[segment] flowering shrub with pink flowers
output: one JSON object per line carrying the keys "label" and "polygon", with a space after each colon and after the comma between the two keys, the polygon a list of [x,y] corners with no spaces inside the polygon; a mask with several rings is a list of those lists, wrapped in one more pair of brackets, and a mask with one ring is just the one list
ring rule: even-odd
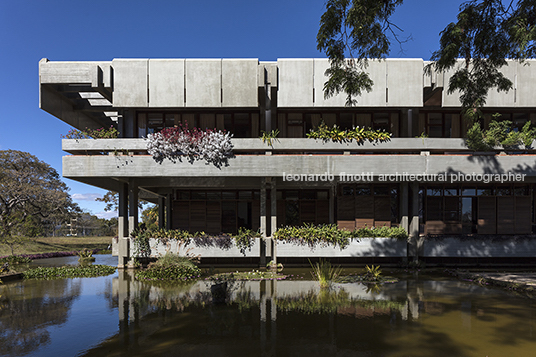
{"label": "flowering shrub with pink flowers", "polygon": [[232,150],[233,146],[231,142],[232,133],[216,130],[208,129],[204,131],[197,128],[189,129],[187,127],[177,126],[179,127],[166,128],[156,133],[147,135],[147,152],[152,155],[155,161],[161,163],[167,158],[173,162],[182,161],[183,156],[191,163],[197,160],[203,160],[220,168],[228,165],[228,159],[233,156]]}

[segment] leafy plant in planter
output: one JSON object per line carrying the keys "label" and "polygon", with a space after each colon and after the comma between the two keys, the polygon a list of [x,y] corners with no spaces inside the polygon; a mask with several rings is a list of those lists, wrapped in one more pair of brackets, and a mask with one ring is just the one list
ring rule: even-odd
{"label": "leafy plant in planter", "polygon": [[399,227],[360,228],[353,231],[338,228],[336,224],[328,224],[315,226],[308,224],[299,227],[289,226],[280,228],[274,233],[273,238],[282,241],[302,245],[307,245],[312,248],[318,245],[326,246],[330,245],[334,246],[338,246],[341,250],[347,247],[350,243],[350,239],[385,237],[393,238],[399,240],[407,240],[408,234],[403,228]]}
{"label": "leafy plant in planter", "polygon": [[280,133],[278,129],[276,129],[269,132],[263,131],[260,132],[262,133],[261,137],[260,137],[263,142],[263,143],[267,143],[267,145],[272,146],[274,141],[278,139],[277,138],[279,134]]}
{"label": "leafy plant in planter", "polygon": [[492,150],[498,146],[508,148],[523,145],[529,148],[536,137],[536,128],[532,127],[530,121],[526,122],[521,131],[512,130],[512,122],[508,120],[497,121],[497,115],[495,115],[493,120],[490,122],[488,130],[483,130],[478,122],[474,122],[467,132],[467,147],[476,151],[485,151]]}
{"label": "leafy plant in planter", "polygon": [[238,234],[234,235],[221,233],[217,235],[210,235],[203,232],[197,232],[191,233],[184,230],[168,230],[164,229],[148,230],[142,227],[139,227],[130,234],[134,245],[134,253],[136,257],[148,257],[151,252],[149,241],[150,237],[156,239],[163,243],[167,243],[170,240],[174,240],[184,242],[184,247],[188,246],[192,241],[197,247],[217,247],[221,249],[228,249],[232,247],[232,241],[237,246],[242,254],[246,254],[246,250],[250,250],[254,243],[255,239],[261,237],[261,233],[245,228],[239,228]]}
{"label": "leafy plant in planter", "polygon": [[307,135],[308,138],[319,139],[326,141],[330,140],[336,142],[343,142],[355,140],[356,142],[361,143],[365,141],[374,142],[380,142],[389,141],[391,138],[391,134],[382,130],[373,130],[370,128],[360,127],[356,127],[352,129],[342,130],[336,125],[330,128],[322,121],[319,126],[311,130]]}
{"label": "leafy plant in planter", "polygon": [[238,234],[234,238],[236,246],[238,247],[241,253],[245,255],[246,250],[251,251],[251,246],[252,248],[255,238],[260,238],[261,234],[252,230],[240,227]]}

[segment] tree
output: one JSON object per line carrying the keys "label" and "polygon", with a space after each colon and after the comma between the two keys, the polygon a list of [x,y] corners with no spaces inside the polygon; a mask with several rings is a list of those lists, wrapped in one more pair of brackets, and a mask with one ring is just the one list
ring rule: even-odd
{"label": "tree", "polygon": [[[462,59],[463,65],[455,69],[449,83],[448,92],[460,91],[460,100],[463,107],[469,115],[478,114],[478,108],[485,104],[487,94],[491,88],[496,88],[500,91],[506,91],[512,88],[512,82],[501,73],[500,69],[507,63],[506,58],[522,60],[536,56],[536,5],[534,0],[512,0],[505,4],[500,0],[474,0],[461,3],[456,23],[451,23],[441,32],[440,47],[432,56],[433,63],[426,70],[446,71],[453,68],[459,63],[457,59]],[[367,59],[383,59],[389,52],[390,43],[387,34],[391,33],[398,42],[402,42],[395,31],[400,29],[389,21],[396,7],[402,4],[404,0],[327,0],[326,11],[321,18],[321,25],[317,37],[318,49],[326,53],[330,61],[330,67],[326,72],[329,78],[324,87],[324,95],[328,97],[343,91],[347,94],[347,105],[352,105],[356,103],[355,97],[360,95],[363,90],[370,91],[373,84],[365,71]]]}
{"label": "tree", "polygon": [[356,98],[365,90],[370,92],[372,90],[373,82],[365,70],[369,59],[382,59],[389,53],[390,43],[387,32],[393,34],[398,41],[402,41],[397,35],[398,27],[388,20],[398,5],[402,4],[403,0],[327,0],[326,5],[326,11],[321,18],[319,31],[317,35],[317,46],[318,50],[325,52],[330,61],[330,68],[325,72],[329,79],[324,85],[324,94],[326,98],[342,92],[347,94],[346,105],[351,106],[357,103]]}
{"label": "tree", "polygon": [[25,223],[32,219],[39,218],[45,218],[56,212],[67,214],[74,210],[76,206],[68,193],[68,188],[60,179],[56,170],[27,152],[11,150],[2,150],[0,154],[0,243],[9,245],[12,253],[15,245],[23,244],[25,239],[21,234],[13,234],[18,230],[23,229]]}
{"label": "tree", "polygon": [[[96,201],[106,203],[106,205],[104,209],[104,211],[114,211],[118,210],[119,204],[119,195],[117,192],[111,191],[107,191],[105,195],[101,198],[97,198],[95,199]],[[143,200],[138,200],[138,207],[139,209],[143,209],[143,205],[147,203],[147,201]]]}
{"label": "tree", "polygon": [[159,219],[160,219],[158,211],[158,207],[157,205],[153,205],[143,210],[142,215],[142,222],[148,230],[156,230],[159,226]]}
{"label": "tree", "polygon": [[[460,90],[460,100],[463,108],[470,109],[469,116],[473,113],[478,113],[478,109],[485,104],[489,90],[496,87],[498,91],[507,91],[512,89],[513,83],[500,72],[501,68],[507,64],[507,57],[521,60],[534,56],[535,24],[535,6],[533,0],[510,1],[509,5],[504,5],[501,0],[473,0],[462,4],[456,22],[451,23],[441,32],[440,49],[434,52],[431,58],[434,62],[428,66],[427,70],[443,71],[456,68],[449,81],[448,94]],[[459,66],[458,58],[462,59],[463,65]]]}

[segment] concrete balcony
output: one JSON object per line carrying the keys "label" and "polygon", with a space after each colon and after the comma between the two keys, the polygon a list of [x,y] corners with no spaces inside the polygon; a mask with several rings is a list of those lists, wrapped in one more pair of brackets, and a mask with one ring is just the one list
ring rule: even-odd
{"label": "concrete balcony", "polygon": [[[145,139],[103,139],[63,140],[62,149],[74,155],[63,157],[63,176],[77,180],[83,178],[142,178],[147,179],[166,178],[170,179],[204,177],[222,178],[255,177],[279,177],[286,181],[293,181],[296,175],[332,175],[328,180],[338,179],[343,182],[349,174],[354,181],[369,180],[361,175],[366,174],[375,179],[384,175],[442,175],[503,174],[524,175],[523,181],[536,177],[536,160],[532,150],[502,152],[500,148],[493,152],[477,153],[467,149],[463,139],[442,139],[396,138],[384,143],[338,143],[309,139],[278,139],[270,146],[258,139],[233,139],[235,157],[229,159],[229,165],[221,168],[198,161],[192,164],[185,161],[174,163],[166,159],[160,164],[147,154]],[[389,181],[422,181],[418,178],[400,177],[391,176]],[[320,176],[315,181],[323,181]]]}

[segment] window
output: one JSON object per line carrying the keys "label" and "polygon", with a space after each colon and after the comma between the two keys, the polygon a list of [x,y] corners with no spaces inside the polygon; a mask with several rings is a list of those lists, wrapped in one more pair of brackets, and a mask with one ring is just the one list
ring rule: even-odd
{"label": "window", "polygon": [[426,115],[425,130],[429,137],[434,138],[448,138],[452,137],[452,115],[447,113],[429,112]]}
{"label": "window", "polygon": [[389,113],[375,113],[373,114],[372,125],[372,129],[375,130],[383,130],[387,132],[391,132],[390,117]]}

